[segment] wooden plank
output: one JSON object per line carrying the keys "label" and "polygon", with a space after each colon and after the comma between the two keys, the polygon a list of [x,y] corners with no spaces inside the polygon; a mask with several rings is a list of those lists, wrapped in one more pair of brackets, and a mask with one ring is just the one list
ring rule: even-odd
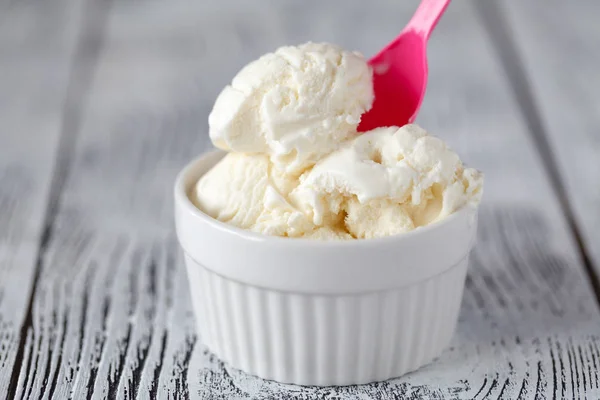
{"label": "wooden plank", "polygon": [[458,330],[452,345],[437,362],[403,378],[378,384],[344,388],[301,388],[263,381],[235,371],[227,372],[220,362],[206,353],[195,333],[187,285],[172,227],[171,183],[177,171],[190,159],[209,147],[205,121],[215,96],[243,64],[278,45],[313,40],[329,40],[370,54],[394,35],[412,10],[410,5],[389,1],[367,10],[363,2],[337,1],[309,3],[186,2],[146,3],[142,12],[135,2],[114,3],[103,53],[94,77],[66,184],[44,258],[21,370],[17,398],[192,398],[215,399],[250,398],[359,398],[368,399],[417,398],[549,398],[574,397],[597,389],[597,366],[600,361],[596,328],[590,321],[598,317],[598,310],[562,214],[499,66],[470,3],[454,2],[431,43],[431,84],[420,122],[433,132],[446,138],[468,162],[486,171],[487,180],[479,240],[469,276]]}
{"label": "wooden plank", "polygon": [[8,393],[13,367],[19,350],[21,326],[26,316],[36,269],[37,255],[49,199],[53,194],[52,177],[62,124],[63,109],[67,94],[67,88],[80,20],[81,9],[77,1],[60,0],[52,3],[14,2],[0,6],[0,216],[0,395]]}
{"label": "wooden plank", "polygon": [[[89,95],[83,99],[82,121],[74,141],[72,160],[43,262],[32,312],[32,324],[28,327],[23,362],[15,398],[156,398],[183,397],[186,392],[185,373],[196,338],[185,275],[181,273],[178,248],[172,230],[171,188],[175,173],[206,146],[206,137],[199,132],[207,115],[198,116],[197,108],[204,94],[192,83],[202,68],[201,48],[195,33],[196,20],[187,16],[185,4],[165,5],[145,5],[143,13],[127,4],[113,6],[102,47],[103,51],[95,70]],[[183,25],[173,28],[174,19]]]}
{"label": "wooden plank", "polygon": [[563,191],[573,211],[574,218],[596,273],[600,273],[600,139],[600,67],[599,42],[600,28],[596,20],[600,12],[600,3],[593,1],[579,2],[576,7],[560,1],[543,2],[538,0],[531,2],[508,2],[505,6],[511,29],[519,39],[514,41],[528,77],[542,124],[541,129],[547,132],[550,152],[558,167],[557,174],[563,183]]}

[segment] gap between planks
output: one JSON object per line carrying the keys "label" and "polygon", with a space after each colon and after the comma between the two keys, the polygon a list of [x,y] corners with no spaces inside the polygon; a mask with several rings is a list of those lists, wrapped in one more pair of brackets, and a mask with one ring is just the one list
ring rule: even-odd
{"label": "gap between planks", "polygon": [[8,391],[8,398],[14,398],[18,388],[28,331],[32,328],[33,319],[32,312],[43,260],[47,250],[52,234],[65,183],[71,167],[73,155],[81,125],[82,114],[89,92],[96,65],[103,48],[108,12],[110,8],[111,0],[99,3],[92,1],[87,1],[82,10],[83,15],[79,37],[71,65],[71,70],[67,86],[66,96],[61,117],[61,127],[57,152],[55,158],[55,163],[52,175],[47,207],[45,212],[35,265],[34,276],[25,316],[19,332],[19,343]]}
{"label": "gap between planks", "polygon": [[573,208],[568,198],[565,187],[562,181],[557,162],[550,145],[547,131],[544,124],[531,87],[529,78],[523,67],[523,61],[512,38],[505,11],[499,3],[473,0],[474,9],[481,20],[484,29],[488,35],[498,59],[499,63],[506,74],[510,87],[527,128],[558,201],[576,245],[583,264],[585,273],[592,287],[596,300],[597,305],[600,306],[600,278],[596,272],[593,263],[583,240],[580,228],[575,219]]}

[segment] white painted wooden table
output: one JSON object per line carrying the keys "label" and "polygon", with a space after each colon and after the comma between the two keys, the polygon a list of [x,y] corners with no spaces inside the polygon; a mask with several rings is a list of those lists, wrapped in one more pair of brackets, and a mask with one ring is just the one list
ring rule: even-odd
{"label": "white painted wooden table", "polygon": [[429,44],[431,84],[418,122],[449,142],[468,162],[487,173],[478,244],[472,258],[459,324],[451,347],[434,363],[399,379],[365,386],[342,388],[307,388],[276,384],[226,370],[218,360],[206,353],[195,330],[186,278],[173,230],[171,186],[175,174],[187,161],[209,148],[206,118],[217,93],[243,64],[280,45],[312,41],[330,41],[371,54],[397,33],[415,7],[415,1],[352,1],[302,2],[72,0],[0,2],[0,399],[99,399],[103,398],[300,399],[526,399],[599,398],[600,338],[600,50],[600,1],[566,2],[556,0],[454,1]]}

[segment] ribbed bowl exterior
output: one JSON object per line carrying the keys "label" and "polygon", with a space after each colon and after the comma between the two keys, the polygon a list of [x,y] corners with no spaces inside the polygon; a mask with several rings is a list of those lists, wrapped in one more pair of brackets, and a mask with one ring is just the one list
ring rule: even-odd
{"label": "ribbed bowl exterior", "polygon": [[359,384],[389,379],[417,369],[437,357],[449,343],[457,321],[469,257],[442,273],[419,283],[391,290],[345,295],[325,295],[294,293],[267,289],[241,283],[224,277],[205,268],[186,255],[186,262],[194,307],[201,339],[207,347],[230,366],[265,379],[303,385],[340,385]]}

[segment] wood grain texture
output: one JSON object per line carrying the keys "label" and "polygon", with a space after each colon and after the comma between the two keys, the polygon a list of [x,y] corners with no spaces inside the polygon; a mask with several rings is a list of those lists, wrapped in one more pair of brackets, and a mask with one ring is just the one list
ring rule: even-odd
{"label": "wood grain texture", "polygon": [[[185,276],[180,270],[179,252],[172,231],[171,188],[175,173],[206,146],[206,138],[197,132],[207,119],[196,112],[198,100],[189,96],[177,100],[199,69],[198,54],[187,46],[175,53],[176,59],[164,56],[171,46],[167,42],[194,35],[187,30],[172,33],[171,22],[184,14],[182,8],[174,17],[163,5],[159,19],[150,5],[137,20],[131,17],[139,11],[125,6],[112,12],[105,28],[106,34],[89,42],[101,41],[101,52],[87,95],[81,99],[81,121],[72,139],[71,154],[60,154],[71,159],[54,222],[43,257],[39,281],[26,338],[23,364],[20,371],[15,398],[99,399],[104,398],[185,398],[187,393],[185,374],[196,339]],[[110,10],[94,9],[92,15]]]}
{"label": "wood grain texture", "polygon": [[600,361],[598,310],[561,210],[486,33],[469,2],[454,2],[433,37],[430,49],[430,88],[419,122],[448,141],[468,162],[486,172],[486,189],[479,238],[468,277],[459,326],[451,347],[434,363],[403,378],[377,384],[340,388],[306,388],[266,382],[226,368],[205,350],[196,334],[185,273],[173,233],[171,187],[175,174],[190,159],[209,147],[205,121],[217,93],[242,65],[279,45],[324,39],[371,54],[397,32],[415,7],[392,0],[367,8],[364,2],[337,1],[306,3],[191,2],[179,0],[163,2],[117,2],[112,4],[102,40],[101,53],[73,131],[73,144],[60,155],[70,160],[40,269],[40,276],[28,327],[15,398],[73,398],[328,399],[354,398],[367,399],[507,399],[599,397],[597,372]]}
{"label": "wood grain texture", "polygon": [[[593,1],[584,1],[573,7],[559,1],[544,2],[535,1],[531,2],[508,2],[504,6],[511,28],[519,40],[514,41],[529,77],[529,81],[543,124],[543,129],[547,133],[553,158],[557,161],[558,173],[564,183],[565,193],[574,211],[574,217],[581,231],[582,237],[597,272],[600,273],[600,79],[599,25],[594,22],[600,13],[600,3]],[[561,35],[552,35],[556,26],[560,26]]]}
{"label": "wood grain texture", "polygon": [[13,368],[19,350],[21,326],[26,316],[35,275],[38,250],[53,189],[51,184],[62,125],[63,108],[66,102],[68,82],[79,29],[81,8],[76,1],[60,0],[52,4],[44,3],[35,6],[28,1],[0,5],[0,294],[0,397],[8,392]]}

